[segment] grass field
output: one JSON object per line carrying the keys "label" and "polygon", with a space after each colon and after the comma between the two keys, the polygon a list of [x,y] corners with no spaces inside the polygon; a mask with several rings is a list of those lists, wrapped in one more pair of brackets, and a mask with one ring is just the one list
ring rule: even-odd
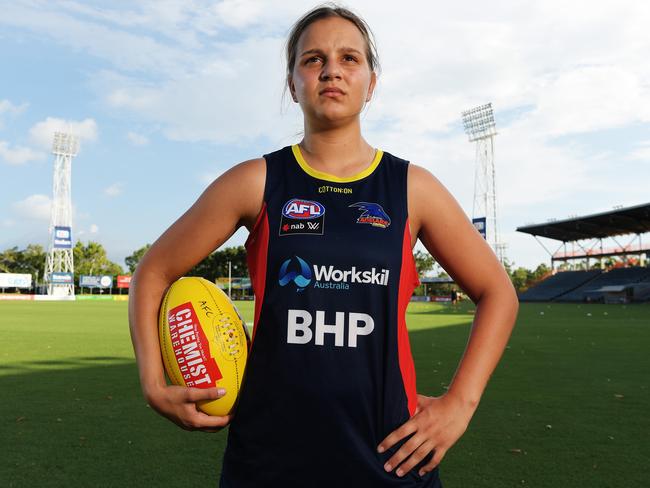
{"label": "grass field", "polygon": [[[466,433],[446,455],[440,468],[444,488],[513,487],[650,487],[650,306],[543,304],[522,304],[517,326]],[[216,486],[226,435],[183,431],[148,408],[141,395],[127,326],[127,304],[123,302],[0,302],[0,450],[0,486],[18,487],[191,486]],[[472,304],[455,307],[411,302],[407,319],[416,367],[419,394],[440,395],[452,377],[466,343],[472,320]],[[252,322],[252,301],[238,303],[247,322]]]}

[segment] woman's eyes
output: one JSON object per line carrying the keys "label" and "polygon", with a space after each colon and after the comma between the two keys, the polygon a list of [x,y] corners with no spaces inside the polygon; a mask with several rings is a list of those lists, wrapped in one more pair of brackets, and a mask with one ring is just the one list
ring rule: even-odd
{"label": "woman's eyes", "polygon": [[[317,56],[312,56],[314,57],[307,58],[305,62],[307,64],[317,61],[321,61],[322,63],[323,59],[321,57]],[[346,61],[350,61],[355,62],[358,60],[352,55],[344,55],[343,58]]]}

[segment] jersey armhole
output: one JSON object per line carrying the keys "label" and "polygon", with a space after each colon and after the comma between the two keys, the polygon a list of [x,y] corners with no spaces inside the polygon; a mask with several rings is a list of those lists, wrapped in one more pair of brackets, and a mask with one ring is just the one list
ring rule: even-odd
{"label": "jersey armhole", "polygon": [[[421,284],[418,273],[415,258],[413,252],[413,248],[411,248],[411,225],[410,216],[408,208],[408,178],[410,163],[411,161],[405,160],[406,164],[404,189],[405,199],[405,204],[406,226],[405,233],[408,233],[408,251],[411,257],[407,260],[410,262],[411,270],[413,277],[412,283],[414,288],[415,288]],[[417,244],[417,235],[416,237],[416,246]]]}
{"label": "jersey armhole", "polygon": [[266,171],[265,174],[265,180],[263,194],[263,198],[262,205],[258,214],[255,222],[244,244],[244,246],[247,250],[250,243],[257,233],[263,218],[266,212],[267,200],[267,189],[269,178],[269,172],[267,155],[264,155],[263,158],[265,162]]}

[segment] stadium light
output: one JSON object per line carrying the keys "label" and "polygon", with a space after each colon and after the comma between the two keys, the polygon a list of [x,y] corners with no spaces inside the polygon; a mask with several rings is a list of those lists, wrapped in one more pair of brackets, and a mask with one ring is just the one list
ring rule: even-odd
{"label": "stadium light", "polygon": [[55,132],[54,137],[52,149],[52,153],[55,155],[69,156],[74,157],[78,154],[79,142],[78,138],[73,135],[69,133]]}
{"label": "stadium light", "polygon": [[470,142],[491,137],[497,134],[493,111],[491,102],[463,112],[462,113],[464,127]]}
{"label": "stadium light", "polygon": [[79,140],[74,134],[63,132],[55,132],[51,151],[55,155],[53,181],[53,193],[49,231],[50,236],[48,250],[45,264],[44,281],[47,285],[47,295],[74,296],[74,269],[72,227],[71,177],[72,160],[77,154],[79,147]]}
{"label": "stadium light", "polygon": [[461,112],[465,131],[468,136],[470,143],[476,143],[476,159],[474,185],[474,200],[472,212],[472,222],[490,245],[501,263],[505,263],[505,254],[506,244],[499,241],[497,220],[496,174],[494,160],[494,140],[497,133],[492,104],[488,103],[465,111]]}

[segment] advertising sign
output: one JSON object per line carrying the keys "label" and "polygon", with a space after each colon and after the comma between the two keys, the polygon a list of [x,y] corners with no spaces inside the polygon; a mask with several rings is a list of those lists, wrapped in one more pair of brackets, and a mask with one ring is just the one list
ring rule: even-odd
{"label": "advertising sign", "polygon": [[117,288],[129,288],[131,279],[131,275],[118,275],[117,278]]}
{"label": "advertising sign", "polygon": [[475,227],[483,237],[484,238],[486,238],[486,218],[484,217],[480,217],[478,218],[474,218],[473,217],[472,222]]}
{"label": "advertising sign", "polygon": [[[230,285],[232,289],[247,289],[251,288],[251,283],[250,278],[234,277],[230,281]],[[229,285],[229,279],[226,277],[220,277],[215,280],[215,284],[222,289],[227,290]]]}
{"label": "advertising sign", "polygon": [[0,288],[31,288],[32,284],[32,275],[30,274],[4,273],[0,273]]}
{"label": "advertising sign", "polygon": [[113,284],[113,280],[112,276],[105,275],[101,276],[89,275],[81,275],[79,278],[79,287],[98,288],[111,288]]}
{"label": "advertising sign", "polygon": [[54,272],[50,273],[50,277],[49,282],[57,284],[73,284],[73,274],[68,272]]}
{"label": "advertising sign", "polygon": [[68,249],[72,248],[72,241],[71,228],[63,226],[55,226],[54,231],[54,248],[61,249]]}

